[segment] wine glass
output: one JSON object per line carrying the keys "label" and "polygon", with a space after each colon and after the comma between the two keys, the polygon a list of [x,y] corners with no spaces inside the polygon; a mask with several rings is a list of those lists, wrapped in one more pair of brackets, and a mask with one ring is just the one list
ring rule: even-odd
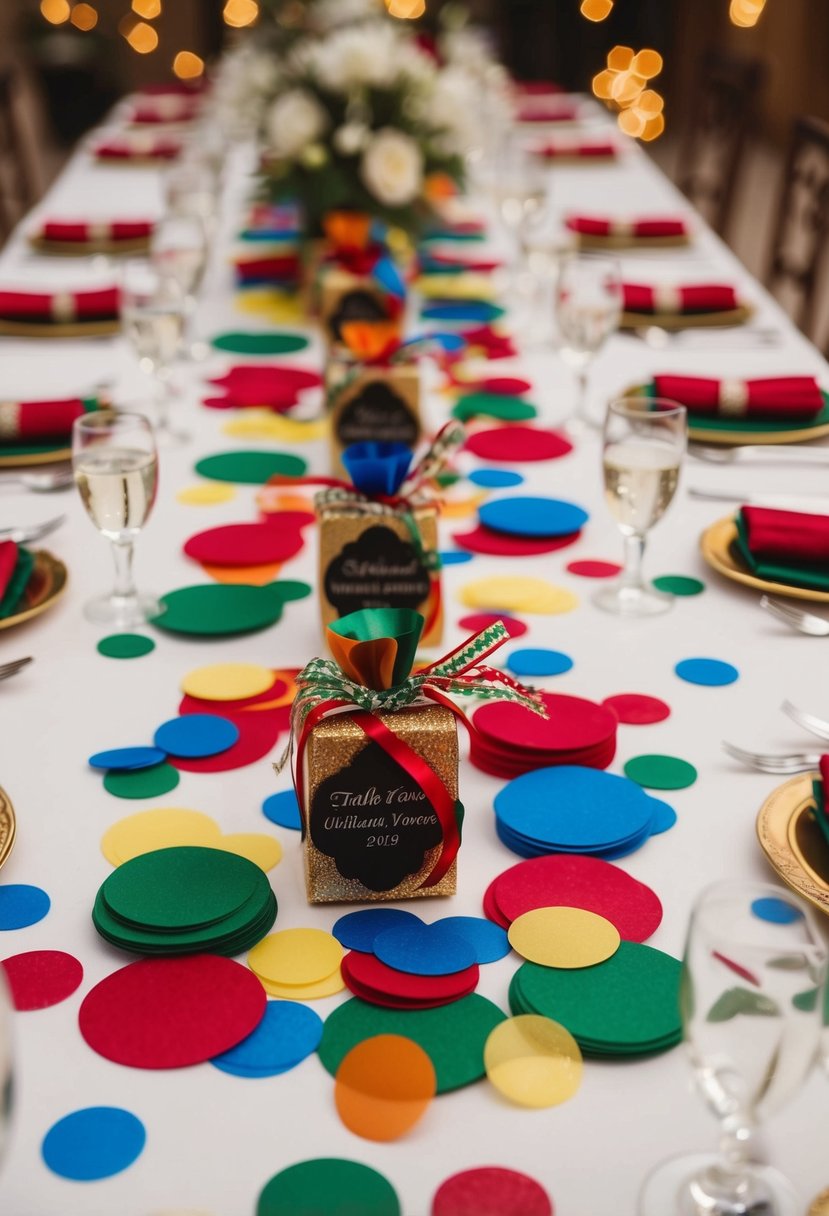
{"label": "wine glass", "polygon": [[622,311],[621,272],[616,260],[589,255],[570,254],[561,259],[555,293],[555,315],[561,341],[560,352],[565,361],[574,368],[577,379],[576,406],[567,424],[576,430],[588,424],[587,411],[588,377],[590,365],[606,341],[618,327]]}
{"label": "wine glass", "polygon": [[156,402],[157,412],[156,435],[160,444],[181,443],[187,436],[171,429],[169,423],[171,392],[169,380],[172,367],[181,350],[186,322],[186,303],[184,291],[176,278],[162,272],[158,266],[144,260],[131,259],[124,263],[122,274],[121,312],[124,332],[137,354],[141,369],[154,378],[157,388]]}
{"label": "wine glass", "polygon": [[512,260],[516,275],[520,270],[524,245],[524,234],[533,217],[544,210],[547,204],[547,175],[540,161],[527,150],[516,138],[506,140],[495,165],[493,192],[500,220],[510,235],[513,246]]}
{"label": "wine glass", "polygon": [[158,460],[153,430],[145,416],[126,412],[96,411],[78,418],[73,425],[72,455],[74,476],[84,507],[99,531],[111,541],[116,573],[112,594],[94,598],[83,608],[87,619],[124,629],[139,625],[160,610],[155,597],[137,594],[132,571],[134,541],[152,511],[156,496],[158,476]]}
{"label": "wine glass", "polygon": [[803,1210],[789,1184],[778,1172],[756,1162],[754,1139],[756,1127],[795,1094],[815,1060],[819,1040],[827,958],[826,949],[809,910],[786,890],[761,883],[727,881],[708,888],[698,898],[691,917],[684,958],[680,997],[686,1048],[700,1095],[721,1124],[721,1156],[678,1157],[655,1170],[640,1194],[640,1216],[798,1216]]}
{"label": "wine glass", "polygon": [[624,539],[624,567],[620,578],[594,595],[594,603],[603,610],[620,615],[643,616],[664,612],[672,606],[674,597],[658,591],[644,582],[642,565],[647,531],[663,516],[674,496],[687,441],[687,416],[685,407],[663,398],[620,398],[609,405],[603,433],[603,465],[605,497]]}
{"label": "wine glass", "polygon": [[192,151],[184,162],[169,171],[164,180],[165,203],[169,214],[192,217],[201,220],[208,238],[214,235],[218,219],[219,197],[221,182],[215,162]]}

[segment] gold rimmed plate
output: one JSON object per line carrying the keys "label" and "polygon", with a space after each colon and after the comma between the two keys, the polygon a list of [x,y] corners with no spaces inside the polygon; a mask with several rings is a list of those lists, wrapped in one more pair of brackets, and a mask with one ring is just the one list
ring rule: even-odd
{"label": "gold rimmed plate", "polygon": [[14,846],[16,835],[16,820],[13,806],[6,792],[0,786],[0,868],[6,862]]}
{"label": "gold rimmed plate", "polygon": [[35,617],[46,611],[54,605],[66,589],[68,574],[66,566],[45,549],[34,552],[34,567],[25,592],[21,608],[13,615],[0,619],[0,630],[11,628]]}
{"label": "gold rimmed plate", "polygon": [[0,335],[6,336],[43,339],[105,337],[113,336],[120,331],[121,326],[119,318],[81,322],[54,323],[50,322],[41,323],[0,319]]}
{"label": "gold rimmed plate", "polygon": [[823,912],[829,914],[829,847],[813,817],[814,803],[812,781],[819,779],[819,773],[806,773],[791,778],[773,792],[761,806],[756,823],[758,840],[771,865],[788,886]]}
{"label": "gold rimmed plate", "polygon": [[[825,405],[814,421],[795,426],[790,423],[748,418],[735,422],[719,417],[706,418],[688,417],[688,434],[692,441],[714,445],[729,446],[772,444],[796,444],[829,435],[829,392],[822,390]],[[651,395],[654,391],[652,383],[634,386],[625,391],[625,396]]]}
{"label": "gold rimmed plate", "polygon": [[705,530],[700,539],[700,548],[703,559],[715,570],[726,578],[767,594],[784,597],[790,597],[818,603],[829,603],[829,592],[821,591],[763,579],[755,575],[746,567],[735,546],[738,533],[734,517],[728,517],[718,521]]}
{"label": "gold rimmed plate", "polygon": [[677,313],[645,313],[623,312],[620,321],[620,329],[643,329],[652,326],[671,331],[705,327],[721,327],[738,326],[746,322],[753,314],[753,309],[747,305],[742,305],[734,309],[716,312],[692,313],[685,314]]}
{"label": "gold rimmed plate", "polygon": [[575,233],[579,247],[585,249],[606,250],[664,248],[673,248],[690,246],[691,237],[687,234],[673,236],[645,237],[628,236],[620,234],[613,234],[605,236]]}
{"label": "gold rimmed plate", "polygon": [[34,234],[29,239],[30,247],[37,252],[49,255],[72,257],[87,257],[97,255],[134,255],[146,252],[150,246],[150,237],[144,237],[117,241],[107,240],[69,241],[50,240]]}
{"label": "gold rimmed plate", "polygon": [[41,445],[34,447],[27,447],[23,445],[7,446],[0,445],[0,469],[59,463],[65,462],[71,459],[71,448],[64,446],[58,446],[52,447]]}

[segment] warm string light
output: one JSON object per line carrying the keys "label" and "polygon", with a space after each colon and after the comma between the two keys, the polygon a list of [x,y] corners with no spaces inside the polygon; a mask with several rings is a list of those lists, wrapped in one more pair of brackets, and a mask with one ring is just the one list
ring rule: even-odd
{"label": "warm string light", "polygon": [[45,20],[51,24],[58,25],[66,23],[70,19],[71,13],[71,7],[68,0],[41,0],[40,7],[40,11]]}
{"label": "warm string light", "polygon": [[615,107],[619,112],[617,121],[620,129],[627,135],[648,142],[658,138],[665,130],[664,101],[658,92],[648,86],[648,82],[663,70],[663,58],[656,50],[646,48],[636,52],[630,47],[616,46],[607,55],[606,68],[594,77],[592,85],[594,95]]}
{"label": "warm string light", "polygon": [[750,28],[756,24],[764,9],[766,0],[730,0],[729,16],[732,23],[740,28]]}
{"label": "warm string light", "polygon": [[146,22],[140,21],[135,23],[125,36],[127,42],[136,53],[143,54],[149,54],[157,49],[159,42],[159,36],[156,30]]}
{"label": "warm string light", "polygon": [[425,14],[426,10],[426,4],[425,0],[385,0],[386,6],[390,16],[401,19],[411,20],[419,18]]}
{"label": "warm string light", "polygon": [[97,25],[99,17],[95,8],[91,5],[87,3],[82,2],[74,5],[71,12],[70,21],[76,28],[84,32],[90,31]]}
{"label": "warm string light", "polygon": [[243,28],[254,23],[259,18],[259,5],[256,0],[226,0],[222,15],[224,23],[233,28]]}
{"label": "warm string light", "polygon": [[148,20],[152,20],[157,18],[161,15],[162,9],[161,0],[132,0],[131,8],[141,18]]}
{"label": "warm string light", "polygon": [[201,77],[205,70],[205,64],[203,59],[193,52],[184,50],[177,53],[174,58],[172,68],[176,77],[182,80],[192,80]]}
{"label": "warm string light", "polygon": [[614,0],[582,0],[580,11],[585,18],[593,22],[600,22],[606,19],[613,9]]}

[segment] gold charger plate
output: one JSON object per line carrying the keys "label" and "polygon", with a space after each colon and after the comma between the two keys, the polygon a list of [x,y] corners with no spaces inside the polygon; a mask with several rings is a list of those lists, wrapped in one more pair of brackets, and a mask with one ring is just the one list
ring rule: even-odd
{"label": "gold charger plate", "polygon": [[121,327],[119,318],[112,319],[86,322],[56,323],[37,323],[0,319],[0,335],[17,337],[54,338],[98,337],[116,335]]}
{"label": "gold charger plate", "polygon": [[[772,444],[794,444],[829,435],[829,422],[823,422],[790,430],[776,430],[772,431],[752,429],[751,420],[747,419],[734,429],[710,428],[696,418],[689,416],[688,423],[689,439],[695,442],[724,446],[732,446]],[[647,395],[650,390],[649,385],[636,385],[626,389],[623,395],[630,397]]]}
{"label": "gold charger plate", "polygon": [[635,313],[623,312],[620,321],[620,329],[645,329],[651,326],[670,331],[676,331],[690,328],[739,326],[752,317],[753,309],[746,304],[734,309],[725,311],[689,314],[665,313]]}
{"label": "gold charger plate", "polygon": [[11,628],[37,616],[51,608],[65,591],[68,578],[67,567],[45,549],[34,552],[35,561],[32,574],[26,589],[24,607],[13,615],[0,620],[0,630]]}
{"label": "gold charger plate", "polygon": [[118,241],[105,240],[81,241],[63,241],[51,240],[35,235],[29,238],[29,244],[37,252],[52,255],[72,257],[86,257],[96,255],[136,254],[146,252],[150,245],[150,237],[144,237]]}
{"label": "gold charger plate", "polygon": [[718,521],[705,530],[700,539],[700,548],[703,559],[714,569],[726,578],[767,594],[806,600],[818,603],[829,603],[829,592],[814,590],[766,580],[754,575],[732,553],[733,543],[737,536],[737,528],[733,516]]}
{"label": "gold charger plate", "polygon": [[829,846],[808,811],[813,805],[812,781],[819,778],[819,773],[805,773],[791,778],[773,792],[761,806],[756,823],[758,841],[772,866],[788,886],[823,912],[829,914]]}
{"label": "gold charger plate", "polygon": [[608,249],[684,247],[690,245],[692,239],[687,235],[654,237],[646,238],[616,234],[605,236],[581,234],[575,233],[579,246],[588,249]]}
{"label": "gold charger plate", "polygon": [[14,846],[16,834],[16,818],[12,804],[6,792],[0,786],[0,868],[5,863]]}

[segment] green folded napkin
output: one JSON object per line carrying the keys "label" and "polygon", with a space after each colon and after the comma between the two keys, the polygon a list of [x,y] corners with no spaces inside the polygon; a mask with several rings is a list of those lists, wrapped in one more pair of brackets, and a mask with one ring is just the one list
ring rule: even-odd
{"label": "green folded napkin", "polygon": [[18,610],[33,570],[35,558],[33,554],[27,549],[21,546],[18,550],[17,561],[13,573],[0,602],[0,620],[13,615]]}
{"label": "green folded napkin", "polygon": [[786,564],[757,558],[749,550],[745,525],[740,512],[736,518],[737,535],[734,544],[740,558],[756,577],[769,581],[788,584],[805,589],[829,592],[829,570],[821,570],[813,566],[794,564]]}

